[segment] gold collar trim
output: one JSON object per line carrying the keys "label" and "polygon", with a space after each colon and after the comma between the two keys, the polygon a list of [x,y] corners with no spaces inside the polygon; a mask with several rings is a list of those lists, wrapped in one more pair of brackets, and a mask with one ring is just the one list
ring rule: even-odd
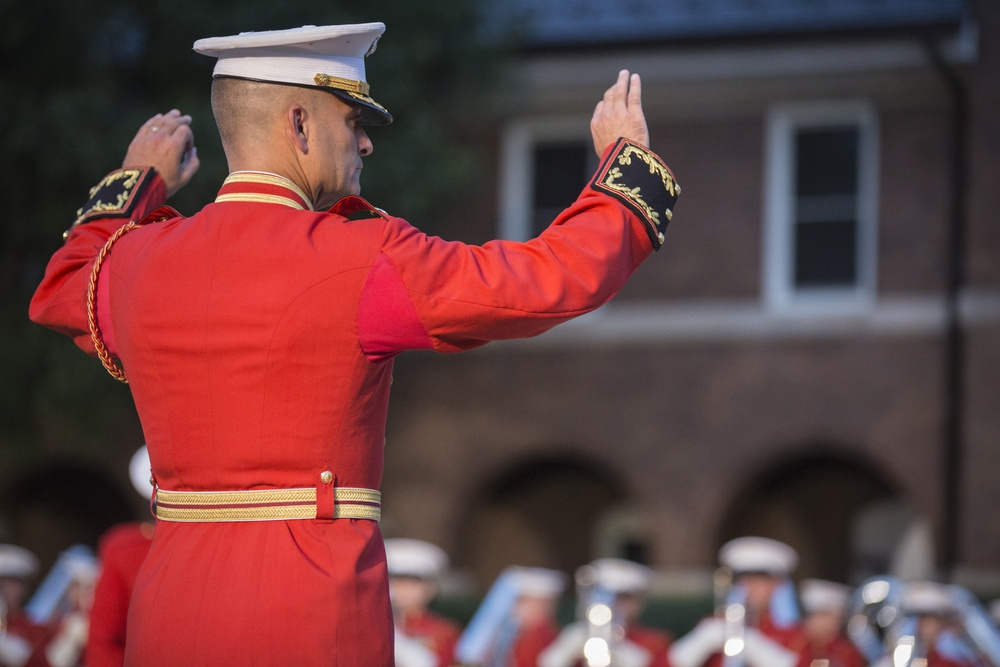
{"label": "gold collar trim", "polygon": [[[234,183],[258,183],[280,187],[290,190],[301,198],[305,203],[305,207],[309,210],[315,210],[310,196],[288,178],[273,173],[252,171],[240,171],[231,173],[225,180],[223,186]],[[237,195],[231,193],[218,196],[216,201],[223,201],[228,197],[251,195],[253,193],[241,193]],[[304,208],[292,200],[287,198],[287,202],[295,208],[302,210]],[[282,199],[279,195],[267,195],[261,194],[258,196],[271,198]],[[229,201],[254,201],[253,199],[229,199]],[[268,203],[285,203],[268,199]]]}
{"label": "gold collar trim", "polygon": [[236,202],[270,203],[284,205],[297,210],[307,210],[298,201],[287,197],[262,193],[230,193],[219,195],[215,200],[217,203]]}

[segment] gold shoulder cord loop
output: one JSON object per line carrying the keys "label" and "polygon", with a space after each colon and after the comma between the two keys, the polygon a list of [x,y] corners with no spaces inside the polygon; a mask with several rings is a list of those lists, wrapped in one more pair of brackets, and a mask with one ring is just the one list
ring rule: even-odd
{"label": "gold shoulder cord loop", "polygon": [[125,371],[116,364],[105,345],[97,321],[96,295],[100,270],[105,259],[114,244],[125,234],[140,226],[135,220],[131,220],[116,231],[108,240],[98,255],[93,266],[88,287],[87,298],[88,323],[92,341],[99,357],[107,371],[116,379],[124,383],[128,383]]}

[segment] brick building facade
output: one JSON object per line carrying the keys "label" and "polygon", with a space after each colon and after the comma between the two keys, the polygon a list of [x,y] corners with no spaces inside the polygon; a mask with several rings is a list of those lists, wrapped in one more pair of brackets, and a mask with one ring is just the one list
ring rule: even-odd
{"label": "brick building facade", "polygon": [[[471,240],[524,237],[559,204],[550,193],[579,191],[589,165],[588,114],[606,84],[622,66],[640,72],[654,147],[675,170],[684,191],[665,246],[605,309],[530,341],[498,344],[454,358],[417,354],[398,359],[385,473],[386,533],[424,537],[440,544],[483,585],[511,561],[566,569],[603,554],[637,557],[667,573],[708,573],[720,542],[739,534],[760,533],[791,542],[804,557],[799,575],[853,580],[876,571],[953,576],[984,591],[1000,592],[1000,492],[994,478],[1000,466],[1000,268],[1000,199],[992,186],[998,174],[1000,53],[989,37],[1000,32],[1000,13],[994,3],[893,1],[872,12],[848,2],[811,2],[811,19],[781,13],[795,3],[752,3],[757,18],[724,15],[735,3],[654,3],[675,15],[630,32],[587,2],[535,3],[528,39],[483,150],[496,154],[496,197],[465,210]],[[577,165],[580,178],[552,179]]]}

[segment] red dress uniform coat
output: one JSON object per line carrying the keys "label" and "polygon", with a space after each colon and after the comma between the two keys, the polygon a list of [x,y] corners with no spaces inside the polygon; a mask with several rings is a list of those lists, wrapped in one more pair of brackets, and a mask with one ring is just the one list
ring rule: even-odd
{"label": "red dress uniform coat", "polygon": [[127,614],[132,593],[139,570],[150,549],[153,535],[153,525],[148,523],[128,523],[113,527],[101,538],[98,555],[101,565],[101,573],[95,588],[93,602],[90,613],[89,633],[83,662],[89,667],[122,667],[124,662]]}
{"label": "red dress uniform coat", "polygon": [[828,667],[867,667],[867,661],[853,643],[847,637],[837,637],[832,641],[823,645],[818,645],[814,642],[810,642],[802,651],[798,667],[815,667],[815,665],[824,665]]}
{"label": "red dress uniform coat", "polygon": [[669,634],[661,630],[634,625],[630,625],[626,630],[625,638],[629,641],[646,650],[651,654],[651,660],[646,667],[670,667],[668,653],[672,640]]}
{"label": "red dress uniform coat", "polygon": [[451,667],[455,659],[455,649],[461,634],[461,629],[459,625],[448,619],[429,612],[416,616],[407,617],[404,621],[402,630],[405,635],[420,640],[422,644],[438,656],[438,666],[443,667]]}
{"label": "red dress uniform coat", "polygon": [[[769,615],[765,615],[761,619],[757,628],[763,635],[785,648],[800,656],[808,643],[808,638],[801,625],[795,624],[785,627],[780,627],[774,624]],[[704,667],[723,667],[723,656],[720,652],[711,656]]]}
{"label": "red dress uniform coat", "polygon": [[50,667],[45,654],[47,646],[56,634],[54,628],[44,625],[40,625],[34,622],[22,611],[8,616],[6,632],[10,635],[25,640],[31,647],[32,651],[23,667]]}
{"label": "red dress uniform coat", "polygon": [[556,640],[561,630],[555,623],[541,623],[524,630],[516,637],[510,654],[509,667],[537,667],[538,659],[542,652]]}
{"label": "red dress uniform coat", "polygon": [[[326,212],[314,211],[295,185],[271,174],[231,174],[216,201],[189,218],[178,217],[139,227],[119,239],[102,266],[97,292],[97,320],[109,350],[122,361],[141,420],[157,488],[176,492],[316,488],[316,516],[312,519],[210,523],[159,521],[150,553],[140,571],[129,614],[126,666],[190,665],[392,665],[392,629],[384,551],[375,520],[333,518],[335,487],[378,489],[382,473],[384,437],[393,355],[408,349],[465,350],[493,340],[535,335],[608,301],[661,240],[677,188],[663,162],[644,149],[621,141],[610,147],[591,186],[536,239],[526,243],[492,242],[476,247],[426,236],[401,219],[379,213],[358,197],[348,197]],[[127,181],[138,184],[120,197],[124,214],[110,219],[96,203],[53,258],[31,304],[31,319],[70,335],[92,354],[85,295],[94,259],[121,223],[162,205],[164,184],[147,170]]]}
{"label": "red dress uniform coat", "polygon": [[926,663],[926,667],[976,667],[976,663],[966,661],[962,660],[949,658],[941,655],[933,649],[928,652]]}
{"label": "red dress uniform coat", "polygon": [[[668,652],[672,642],[671,635],[661,630],[632,624],[625,629],[625,639],[648,652],[650,656],[650,660],[644,667],[670,667]],[[575,667],[584,667],[584,660],[582,659],[575,663]]]}

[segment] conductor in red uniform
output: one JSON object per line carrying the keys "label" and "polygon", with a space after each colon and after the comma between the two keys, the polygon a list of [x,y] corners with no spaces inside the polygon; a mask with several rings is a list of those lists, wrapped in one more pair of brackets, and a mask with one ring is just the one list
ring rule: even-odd
{"label": "conductor in red uniform", "polygon": [[393,627],[383,546],[378,526],[385,426],[393,356],[407,349],[459,352],[498,339],[532,336],[606,303],[660,244],[679,190],[668,168],[650,149],[637,75],[623,71],[595,108],[591,129],[601,165],[578,199],[536,239],[525,243],[494,241],[478,247],[433,238],[359,198],[362,160],[374,150],[365,125],[389,123],[392,116],[372,98],[363,66],[385,27],[375,23],[254,33],[198,41],[195,50],[217,58],[211,102],[231,171],[214,202],[189,218],[161,206],[199,167],[189,118],[174,110],[145,122],[130,145],[121,169],[106,176],[95,188],[50,264],[30,306],[31,319],[72,336],[85,351],[98,354],[112,373],[129,381],[150,454],[158,522],[152,546],[137,578],[128,620],[125,665],[392,665]]}

